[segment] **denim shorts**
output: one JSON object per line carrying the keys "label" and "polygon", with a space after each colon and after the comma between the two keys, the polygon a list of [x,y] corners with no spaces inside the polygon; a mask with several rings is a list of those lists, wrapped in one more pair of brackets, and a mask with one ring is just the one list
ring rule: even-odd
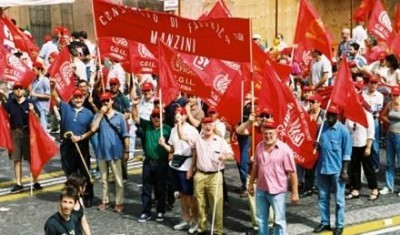
{"label": "denim shorts", "polygon": [[193,186],[193,177],[189,180],[186,179],[186,175],[187,171],[179,171],[174,169],[170,167],[171,176],[172,180],[171,179],[173,185],[173,189],[182,193],[182,194],[189,195],[193,195],[194,191]]}

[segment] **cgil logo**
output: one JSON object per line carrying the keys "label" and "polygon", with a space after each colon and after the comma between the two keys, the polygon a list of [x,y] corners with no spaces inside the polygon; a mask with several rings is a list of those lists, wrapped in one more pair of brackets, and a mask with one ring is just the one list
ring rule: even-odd
{"label": "cgil logo", "polygon": [[71,63],[69,62],[64,62],[61,66],[60,70],[61,74],[60,74],[63,79],[66,83],[66,84],[70,84],[71,83],[71,79],[70,79],[73,74],[72,67],[71,68]]}
{"label": "cgil logo", "polygon": [[378,20],[385,28],[391,32],[393,30],[390,18],[386,11],[382,11],[379,15]]}
{"label": "cgil logo", "polygon": [[128,46],[128,41],[126,39],[118,37],[112,37],[112,42],[117,45],[120,46],[127,48]]}
{"label": "cgil logo", "polygon": [[226,91],[228,87],[231,82],[231,78],[230,80],[228,74],[220,74],[216,76],[213,81],[214,81],[213,83],[214,87],[219,93],[224,94]]}
{"label": "cgil logo", "polygon": [[145,45],[141,43],[139,43],[138,46],[138,51],[141,57],[144,58],[155,59],[155,57]]}

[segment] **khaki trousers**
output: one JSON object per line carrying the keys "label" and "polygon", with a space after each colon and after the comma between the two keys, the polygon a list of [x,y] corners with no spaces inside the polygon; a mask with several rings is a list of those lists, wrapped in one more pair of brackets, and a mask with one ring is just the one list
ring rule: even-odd
{"label": "khaki trousers", "polygon": [[[212,174],[207,174],[197,171],[194,177],[194,192],[196,200],[198,204],[198,228],[201,232],[205,232],[207,229],[207,214],[209,210],[212,217],[214,205],[216,201],[216,208],[214,228],[214,234],[223,234],[223,191],[222,184],[223,186],[222,173],[220,172]],[[216,185],[218,180],[218,186]]]}
{"label": "khaki trousers", "polygon": [[99,160],[98,162],[101,175],[101,179],[103,187],[103,200],[102,198],[103,203],[108,203],[110,202],[109,197],[109,168],[111,168],[113,175],[114,173],[115,185],[116,194],[115,199],[116,205],[121,205],[123,204],[124,196],[124,187],[122,175],[121,159],[117,159],[119,160],[104,161],[106,160]]}

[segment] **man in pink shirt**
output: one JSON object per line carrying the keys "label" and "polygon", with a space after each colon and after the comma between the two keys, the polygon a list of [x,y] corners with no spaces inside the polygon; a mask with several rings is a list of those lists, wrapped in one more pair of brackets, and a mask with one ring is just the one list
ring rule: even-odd
{"label": "man in pink shirt", "polygon": [[292,203],[297,203],[299,199],[297,188],[298,184],[293,152],[290,147],[278,139],[278,135],[277,124],[272,120],[264,122],[262,127],[263,141],[257,145],[248,190],[252,196],[254,193],[254,182],[257,178],[256,195],[256,213],[259,226],[259,235],[265,235],[269,234],[268,220],[269,216],[269,209],[271,205],[275,213],[275,223],[274,234],[287,234],[286,229],[286,215],[285,198],[288,187],[288,179],[290,179],[292,191],[291,199]]}

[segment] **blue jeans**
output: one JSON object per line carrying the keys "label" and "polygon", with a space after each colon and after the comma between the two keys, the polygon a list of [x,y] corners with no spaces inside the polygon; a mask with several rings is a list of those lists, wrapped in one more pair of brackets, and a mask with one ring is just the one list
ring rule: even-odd
{"label": "blue jeans", "polygon": [[387,161],[387,166],[385,174],[386,178],[386,184],[390,191],[394,191],[395,168],[395,164],[396,158],[397,156],[397,160],[399,160],[400,152],[400,134],[389,132],[387,133],[386,142],[386,149],[387,155],[386,153]]}
{"label": "blue jeans", "polygon": [[259,235],[269,235],[269,225],[268,227],[269,219],[269,209],[271,205],[273,209],[275,214],[275,218],[274,235],[283,235],[287,234],[286,227],[286,210],[285,199],[286,193],[274,194],[270,194],[260,189],[256,189],[256,213],[257,221],[259,225]]}
{"label": "blue jeans", "polygon": [[379,153],[380,147],[380,143],[379,145],[380,139],[380,128],[379,119],[377,118],[374,119],[375,134],[371,150],[371,153],[373,164],[374,169],[378,169],[380,165]]}
{"label": "blue jeans", "polygon": [[249,135],[238,135],[238,139],[240,151],[240,164],[238,165],[240,178],[243,187],[247,185],[247,178],[249,166],[249,157],[250,139],[251,139]]}
{"label": "blue jeans", "polygon": [[344,228],[345,202],[345,182],[340,179],[340,173],[331,175],[318,174],[317,178],[319,189],[319,206],[321,218],[321,224],[330,225],[330,202],[331,192],[333,189],[333,194],[335,195],[336,211],[335,210],[336,222],[336,228]]}
{"label": "blue jeans", "polygon": [[47,132],[47,124],[48,124],[47,120],[48,110],[44,109],[40,108],[42,109],[39,109],[40,115],[40,123],[44,131]]}

